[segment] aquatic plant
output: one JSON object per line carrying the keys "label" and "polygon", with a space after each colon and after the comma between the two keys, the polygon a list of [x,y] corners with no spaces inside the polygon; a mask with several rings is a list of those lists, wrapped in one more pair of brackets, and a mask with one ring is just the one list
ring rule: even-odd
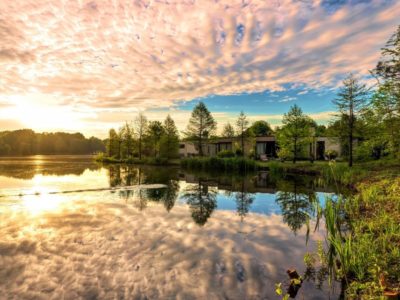
{"label": "aquatic plant", "polygon": [[341,198],[337,200],[327,199],[323,213],[327,233],[326,238],[326,248],[320,256],[322,263],[328,270],[330,280],[342,280],[346,288],[346,295],[350,298],[368,298],[379,297],[389,293],[395,294],[400,292],[400,200],[399,196],[400,188],[400,177],[393,181],[386,180],[360,185],[358,195],[345,199]]}

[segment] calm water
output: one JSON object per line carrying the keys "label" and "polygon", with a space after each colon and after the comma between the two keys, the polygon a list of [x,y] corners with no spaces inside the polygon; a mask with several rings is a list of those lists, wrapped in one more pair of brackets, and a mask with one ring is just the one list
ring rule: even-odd
{"label": "calm water", "polygon": [[[326,197],[334,195],[334,189],[318,185],[315,179],[302,176],[276,179],[263,172],[244,177],[191,174],[178,168],[154,167],[100,166],[92,162],[91,157],[55,156],[37,156],[22,158],[0,158],[0,295],[6,299],[245,299],[278,299],[275,293],[274,283],[287,281],[286,269],[295,267],[302,276],[305,271],[303,256],[305,252],[315,250],[317,241],[324,239],[323,230],[312,232],[306,244],[307,219],[314,214],[314,202],[324,203]],[[322,281],[320,274],[312,274],[304,283],[298,295],[298,299],[337,299]]]}

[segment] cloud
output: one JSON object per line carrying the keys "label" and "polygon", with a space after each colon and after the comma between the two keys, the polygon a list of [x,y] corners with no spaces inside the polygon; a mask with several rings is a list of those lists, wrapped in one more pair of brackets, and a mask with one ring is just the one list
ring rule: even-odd
{"label": "cloud", "polygon": [[375,0],[365,1],[341,1],[340,6],[331,1],[296,1],[292,0],[270,1],[233,2],[228,0],[212,1],[132,1],[124,0],[82,1],[26,0],[22,1],[1,1],[0,9],[0,99],[8,100],[18,98],[26,102],[42,103],[35,95],[44,95],[51,100],[51,105],[62,107],[68,106],[77,111],[87,108],[102,118],[103,112],[111,109],[132,110],[175,107],[178,103],[214,94],[226,95],[266,90],[281,91],[288,83],[316,89],[336,87],[345,74],[351,71],[365,75],[377,62],[381,48],[396,28],[400,11],[400,2]]}

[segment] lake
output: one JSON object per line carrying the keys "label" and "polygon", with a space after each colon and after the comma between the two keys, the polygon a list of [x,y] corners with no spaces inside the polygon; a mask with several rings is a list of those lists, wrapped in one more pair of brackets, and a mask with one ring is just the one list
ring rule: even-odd
{"label": "lake", "polygon": [[[315,251],[318,241],[324,241],[324,227],[314,232],[314,206],[317,201],[323,205],[326,197],[334,197],[336,189],[324,185],[314,178],[299,175],[282,178],[263,172],[242,176],[186,172],[176,167],[100,166],[87,156],[35,156],[25,157],[0,158],[0,299],[280,299],[275,293],[275,283],[288,281],[286,269],[295,268],[302,276],[306,271],[303,259],[304,253]],[[338,299],[327,285],[324,274],[308,272],[297,299]],[[307,243],[307,224],[311,227]]]}

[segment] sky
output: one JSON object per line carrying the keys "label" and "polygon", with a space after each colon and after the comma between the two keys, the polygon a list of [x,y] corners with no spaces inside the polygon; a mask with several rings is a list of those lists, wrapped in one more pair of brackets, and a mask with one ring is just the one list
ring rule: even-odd
{"label": "sky", "polygon": [[180,130],[184,130],[193,108],[199,101],[204,101],[222,128],[224,123],[234,121],[240,111],[244,111],[252,122],[259,119],[268,121],[274,126],[281,124],[282,116],[295,103],[319,123],[325,124],[331,119],[334,109],[332,102],[344,77],[351,72],[367,83],[372,83],[367,71],[374,67],[380,56],[380,50],[400,23],[400,0],[172,0],[20,0],[16,1],[0,1],[0,131],[29,128],[39,131],[65,131],[105,137],[111,127],[118,128],[123,122],[133,120],[139,111],[152,120],[163,120],[168,113],[174,118]]}

